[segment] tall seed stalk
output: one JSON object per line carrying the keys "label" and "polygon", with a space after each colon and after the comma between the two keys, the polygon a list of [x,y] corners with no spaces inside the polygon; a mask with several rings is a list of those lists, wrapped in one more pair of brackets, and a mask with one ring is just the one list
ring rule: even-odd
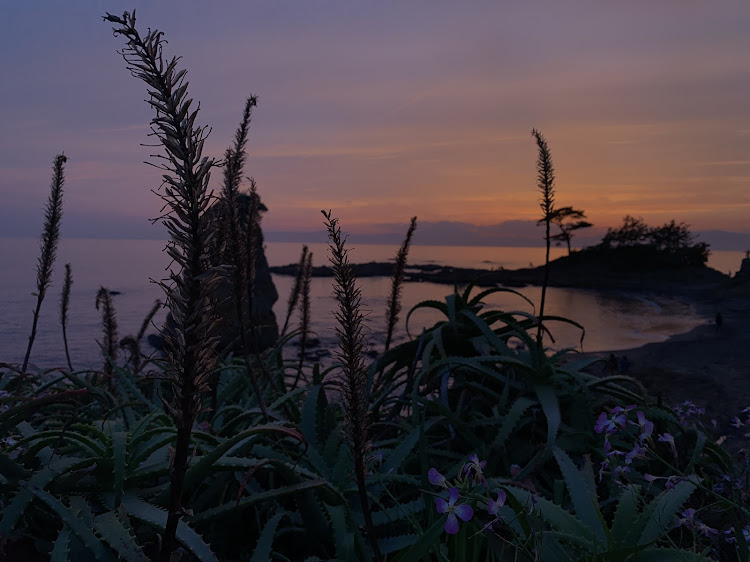
{"label": "tall seed stalk", "polygon": [[62,215],[62,202],[64,179],[64,165],[67,159],[63,153],[53,159],[53,176],[49,196],[46,207],[43,229],[40,246],[41,252],[37,266],[36,294],[37,300],[33,315],[33,323],[26,352],[21,371],[22,374],[26,373],[33,345],[36,335],[39,316],[43,300],[50,285],[59,237],[60,226]]}
{"label": "tall seed stalk", "polygon": [[73,368],[70,355],[67,334],[67,329],[70,295],[70,294],[73,281],[71,269],[71,264],[67,263],[65,266],[65,272],[63,288],[61,295],[61,305],[60,314],[64,347],[67,362],[69,370],[72,372]]}
{"label": "tall seed stalk", "polygon": [[313,264],[313,253],[310,252],[306,255],[301,282],[300,319],[300,359],[298,369],[297,381],[295,381],[295,388],[301,374],[303,365],[305,358],[310,331],[311,283]]}
{"label": "tall seed stalk", "polygon": [[325,225],[329,236],[330,260],[334,274],[333,296],[338,303],[338,309],[334,314],[338,324],[335,329],[339,342],[339,349],[336,355],[341,365],[341,376],[339,382],[344,408],[344,431],[348,447],[354,463],[355,478],[364,518],[366,533],[376,560],[381,558],[366,489],[366,453],[370,446],[368,416],[367,378],[364,358],[365,354],[365,341],[363,331],[363,323],[364,317],[361,311],[361,290],[356,284],[356,279],[348,257],[348,252],[337,219],[332,217],[331,212],[322,211],[326,221]]}
{"label": "tall seed stalk", "polygon": [[410,246],[412,237],[417,225],[417,216],[411,218],[411,221],[406,236],[397,254],[392,277],[391,291],[388,300],[388,304],[386,317],[387,321],[387,332],[385,346],[385,352],[389,349],[394,329],[398,321],[398,315],[401,310],[401,292],[408,253]]}
{"label": "tall seed stalk", "polygon": [[116,318],[116,314],[109,290],[104,287],[100,287],[96,297],[95,306],[98,311],[101,306],[102,316],[103,339],[100,345],[104,359],[103,372],[108,378],[111,389],[111,377],[113,373],[112,363],[116,358],[117,353],[118,329]]}
{"label": "tall seed stalk", "polygon": [[[255,266],[248,263],[256,259],[256,252],[247,244],[256,243],[251,235],[243,233],[238,206],[239,189],[246,158],[245,150],[253,106],[257,107],[257,97],[251,95],[246,101],[241,122],[235,134],[234,145],[225,151],[224,183],[222,191],[221,202],[224,208],[221,214],[227,234],[227,252],[231,269],[234,307],[239,328],[241,348],[250,382],[256,395],[263,416],[268,420],[268,415],[264,399],[252,366],[250,354],[253,335],[247,332],[252,329],[252,294],[254,283],[249,282],[249,276],[254,276]],[[259,219],[257,208],[255,187],[253,182],[248,223],[251,230],[253,222]],[[217,385],[215,381],[212,390],[211,404],[214,412],[217,406]],[[251,326],[247,325],[246,318],[248,318]],[[247,316],[244,310],[247,304]]]}
{"label": "tall seed stalk", "polygon": [[541,195],[539,204],[542,211],[542,217],[540,221],[544,223],[546,248],[544,274],[539,314],[539,321],[537,333],[537,345],[542,346],[543,330],[542,320],[544,313],[547,287],[549,282],[549,264],[551,240],[551,224],[555,216],[554,201],[554,184],[555,178],[553,165],[550,152],[546,141],[539,131],[532,129],[532,135],[535,139],[538,148],[537,171],[537,186]]}
{"label": "tall seed stalk", "polygon": [[217,276],[206,269],[209,228],[203,214],[211,201],[208,186],[211,168],[215,165],[214,159],[202,156],[203,146],[208,133],[207,128],[194,125],[199,109],[189,110],[193,100],[187,98],[186,70],[177,70],[178,57],[164,61],[162,32],[150,30],[142,38],[135,26],[135,12],[125,12],[121,18],[107,13],[104,19],[115,24],[114,33],[127,39],[127,46],[121,53],[132,75],[146,83],[151,105],[157,114],[151,121],[151,130],[165,149],[165,155],[160,155],[164,191],[162,195],[168,211],[163,219],[172,239],[165,249],[179,270],[170,272],[171,284],[162,283],[175,326],[166,329],[164,335],[168,348],[166,376],[171,382],[174,398],[172,404],[162,399],[166,410],[174,420],[177,427],[176,443],[170,470],[170,486],[167,518],[159,559],[168,562],[175,547],[175,536],[178,523],[184,512],[182,500],[184,481],[189,462],[192,426],[201,407],[201,395],[209,390],[211,376],[215,367],[217,338],[211,336],[217,322],[213,315],[210,298],[217,285]]}
{"label": "tall seed stalk", "polygon": [[308,246],[303,244],[299,262],[297,266],[293,286],[288,299],[286,316],[282,331],[281,330],[280,339],[284,336],[288,327],[291,316],[297,304],[300,294],[303,273],[304,273],[308,250]]}

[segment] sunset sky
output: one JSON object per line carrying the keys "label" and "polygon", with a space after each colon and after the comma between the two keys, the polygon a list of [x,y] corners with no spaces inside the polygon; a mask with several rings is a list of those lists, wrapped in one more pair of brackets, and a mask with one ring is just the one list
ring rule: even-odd
{"label": "sunset sky", "polygon": [[68,157],[63,236],[146,237],[156,229],[146,220],[158,215],[162,202],[150,191],[160,184],[159,173],[142,162],[158,149],[145,147],[151,113],[143,84],[130,76],[116,51],[124,46],[100,16],[136,7],[139,28],[154,27],[166,32],[168,55],[181,55],[190,82],[189,95],[202,103],[198,121],[213,128],[205,152],[220,157],[233,136],[247,94],[259,95],[249,140],[247,173],[257,180],[261,196],[270,209],[263,220],[266,231],[310,231],[322,228],[320,209],[332,209],[350,232],[375,233],[407,225],[412,214],[427,222],[454,221],[486,226],[510,220],[535,221],[540,213],[535,185],[536,148],[529,131],[536,126],[547,138],[557,170],[557,203],[585,209],[590,220],[600,227],[618,224],[624,214],[640,215],[651,224],[677,218],[698,230],[750,231],[750,1],[692,2],[684,0],[431,2],[297,1],[68,1],[5,2],[0,30],[3,76],[0,82],[0,236],[39,234],[54,154],[64,151]]}

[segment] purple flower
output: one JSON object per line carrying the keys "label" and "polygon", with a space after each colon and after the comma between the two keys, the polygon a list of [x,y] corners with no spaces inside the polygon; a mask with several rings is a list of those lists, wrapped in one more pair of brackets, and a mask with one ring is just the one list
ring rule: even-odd
{"label": "purple flower", "polygon": [[641,430],[639,437],[641,443],[646,439],[650,438],[653,432],[654,424],[650,420],[646,419],[645,415],[641,411],[637,411],[636,416],[637,414],[638,424]]}
{"label": "purple flower", "polygon": [[486,465],[486,461],[479,461],[478,457],[475,453],[470,456],[470,462],[465,466],[464,471],[468,478],[473,479],[477,483],[481,483],[487,486],[488,484],[483,472]]}
{"label": "purple flower", "polygon": [[609,468],[609,464],[608,460],[605,460],[600,463],[599,478],[599,482],[601,483],[604,474],[607,469]]}
{"label": "purple flower", "polygon": [[625,455],[625,464],[630,465],[635,458],[645,458],[646,449],[637,444],[636,444],[630,452]]}
{"label": "purple flower", "polygon": [[673,454],[675,458],[678,456],[676,447],[674,439],[672,435],[666,432],[658,436],[658,441],[665,442],[669,444],[672,450]]}
{"label": "purple flower", "polygon": [[700,521],[696,521],[695,527],[698,532],[702,534],[707,538],[711,535],[718,535],[718,530],[714,528],[709,527],[704,523]]}
{"label": "purple flower", "polygon": [[737,417],[736,416],[732,418],[730,425],[731,425],[736,428],[740,428],[744,425],[742,421]]}
{"label": "purple flower", "polygon": [[630,472],[631,470],[628,466],[624,466],[620,465],[615,468],[612,473],[614,477],[621,476],[625,477],[624,476]]}
{"label": "purple flower", "polygon": [[496,515],[501,507],[503,506],[507,498],[507,496],[504,490],[500,490],[497,496],[497,500],[489,499],[487,508],[490,515]]}
{"label": "purple flower", "polygon": [[613,434],[618,428],[624,428],[627,423],[627,412],[635,406],[631,406],[624,408],[618,406],[612,409],[611,416],[608,416],[606,412],[602,412],[596,422],[594,428],[597,433]]}
{"label": "purple flower", "polygon": [[457,534],[459,527],[458,518],[466,522],[472,518],[473,514],[472,508],[466,504],[455,505],[459,497],[459,491],[454,487],[449,489],[449,501],[447,502],[442,498],[436,498],[435,502],[437,512],[441,514],[447,513],[448,515],[445,525],[445,531],[449,534]]}
{"label": "purple flower", "polygon": [[725,541],[725,542],[731,544],[736,543],[736,538],[732,535],[734,535],[735,530],[733,526],[731,526],[722,533],[726,536]]}
{"label": "purple flower", "polygon": [[607,435],[615,430],[615,426],[614,421],[610,420],[606,412],[602,412],[596,422],[594,428],[597,433],[605,432]]}
{"label": "purple flower", "polygon": [[683,481],[682,477],[674,475],[668,477],[665,483],[665,489],[673,489],[679,482]]}
{"label": "purple flower", "polygon": [[532,514],[534,511],[538,502],[533,493],[530,497],[530,504],[528,510],[528,514]]}
{"label": "purple flower", "polygon": [[675,517],[675,523],[677,527],[684,526],[689,529],[692,529],[693,527],[696,510],[692,508],[688,508],[683,511],[681,515],[683,517]]}
{"label": "purple flower", "polygon": [[447,487],[446,482],[446,478],[433,467],[429,469],[428,474],[428,479],[430,483],[436,486]]}

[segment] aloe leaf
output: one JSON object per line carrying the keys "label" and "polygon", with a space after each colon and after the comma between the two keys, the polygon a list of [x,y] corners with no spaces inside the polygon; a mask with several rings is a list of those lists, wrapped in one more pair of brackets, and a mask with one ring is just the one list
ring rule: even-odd
{"label": "aloe leaf", "polygon": [[638,544],[648,544],[662,537],[668,530],[672,523],[675,516],[682,506],[696,489],[697,485],[693,480],[683,480],[674,487],[663,492],[650,502],[639,519],[646,519]]}
{"label": "aloe leaf", "polygon": [[49,395],[29,400],[16,405],[4,412],[0,413],[0,434],[4,434],[10,429],[26,418],[36,414],[40,412],[43,406],[60,402],[71,401],[88,395],[88,391],[84,389],[78,390],[70,390]]}
{"label": "aloe leaf", "polygon": [[652,548],[641,551],[627,560],[630,562],[708,562],[714,559],[689,551],[670,548]]}
{"label": "aloe leaf", "polygon": [[431,527],[424,532],[417,542],[408,549],[399,553],[393,558],[393,562],[415,562],[426,559],[430,551],[439,544],[440,537],[444,531],[445,522],[448,516],[441,516]]}
{"label": "aloe leaf", "polygon": [[690,461],[688,465],[685,469],[686,472],[692,472],[696,463],[698,462],[707,442],[707,437],[705,433],[699,430],[695,430],[696,436],[696,443],[694,448],[692,452]]}
{"label": "aloe leaf", "polygon": [[148,406],[148,409],[152,411],[160,409],[161,405],[148,399],[137,386],[134,381],[130,372],[123,369],[118,368],[118,375],[116,378],[117,384],[124,386],[123,391],[121,391],[123,402],[128,402],[129,398],[128,394],[132,395],[137,400],[138,404]]}
{"label": "aloe leaf", "polygon": [[301,430],[303,435],[309,444],[311,449],[316,449],[318,444],[317,430],[318,397],[321,390],[321,385],[315,385],[310,390],[306,398],[302,408],[301,419]]}
{"label": "aloe leaf", "polygon": [[356,559],[355,552],[355,535],[350,529],[346,515],[347,511],[344,506],[332,506],[328,504],[324,504],[325,509],[328,514],[333,532],[337,557],[344,560],[352,560]]}
{"label": "aloe leaf", "polygon": [[400,503],[394,506],[384,510],[372,513],[373,525],[379,526],[405,519],[410,516],[425,510],[425,503],[421,496],[415,500],[407,503]]}
{"label": "aloe leaf", "polygon": [[119,506],[123,491],[125,478],[126,460],[126,452],[128,432],[114,432],[111,437],[112,451],[114,485],[115,503],[115,507]]}
{"label": "aloe leaf", "polygon": [[[27,484],[42,488],[46,487],[52,481],[59,476],[69,471],[90,466],[94,462],[90,459],[83,459],[71,457],[56,460],[47,467],[36,472]],[[0,520],[0,536],[5,537],[11,532],[33,498],[33,496],[28,487],[22,487],[7,506],[2,510],[2,520]]]}
{"label": "aloe leaf", "polygon": [[606,545],[606,532],[601,520],[601,516],[598,509],[598,502],[595,491],[591,488],[568,455],[562,449],[555,447],[553,452],[564,479],[574,506],[576,516],[590,529],[594,536],[599,550]]}
{"label": "aloe leaf", "polygon": [[[124,493],[122,503],[129,515],[157,527],[163,534],[167,519],[167,512],[139,498],[131,493]],[[176,537],[181,544],[201,561],[210,562],[218,562],[218,559],[200,535],[183,520],[179,520],[177,528]]]}
{"label": "aloe leaf", "polygon": [[79,447],[92,457],[105,457],[105,449],[102,443],[106,440],[106,435],[98,430],[94,430],[98,433],[99,441],[90,438],[77,431],[49,430],[36,433],[27,438],[23,438],[19,443],[49,442],[50,440],[54,440],[54,445],[59,446],[59,440],[64,440]]}
{"label": "aloe leaf", "polygon": [[138,444],[131,440],[129,466],[135,468],[148,459],[153,453],[176,440],[176,431],[171,428],[161,428],[148,431],[143,435]]}
{"label": "aloe leaf", "polygon": [[634,485],[627,485],[623,490],[617,505],[613,519],[611,530],[611,536],[613,544],[619,546],[623,546],[633,523],[637,519],[638,512],[639,487]]}
{"label": "aloe leaf", "polygon": [[413,307],[411,309],[408,313],[405,321],[405,325],[407,333],[411,338],[411,334],[409,332],[409,321],[412,314],[419,309],[424,308],[433,308],[439,310],[447,316],[448,314],[447,306],[444,302],[436,300],[427,300],[419,303]]}
{"label": "aloe leaf", "polygon": [[322,478],[311,480],[307,480],[299,483],[293,484],[244,497],[238,501],[234,500],[219,506],[205,510],[186,519],[191,523],[201,523],[222,515],[233,512],[238,513],[242,510],[255,504],[277,498],[300,491],[327,485],[327,481]]}
{"label": "aloe leaf", "polygon": [[252,555],[250,562],[265,562],[271,560],[271,552],[273,540],[276,532],[276,529],[281,519],[286,514],[282,512],[275,515],[267,522],[262,531]]}
{"label": "aloe leaf", "polygon": [[378,538],[378,545],[382,554],[389,554],[413,546],[422,536],[418,534],[407,534],[403,535]]}
{"label": "aloe leaf", "polygon": [[[569,512],[556,504],[540,496],[533,495],[527,490],[513,486],[508,486],[504,489],[513,496],[519,504],[525,507],[533,506],[536,512],[537,510],[542,518],[555,529],[565,534],[582,537],[591,536],[590,531],[584,523]],[[590,541],[583,539],[588,546],[589,553],[594,551],[594,544]]]}
{"label": "aloe leaf", "polygon": [[[539,549],[540,559],[546,562],[569,562],[572,560],[567,551],[563,548],[558,539],[559,533],[543,533],[541,540],[541,544]],[[569,535],[565,535],[564,536],[569,537]]]}
{"label": "aloe leaf", "polygon": [[514,355],[505,342],[502,341],[495,332],[491,329],[489,325],[470,310],[464,309],[460,313],[474,323],[491,346],[501,354]]}
{"label": "aloe leaf", "polygon": [[184,486],[186,490],[190,489],[197,483],[203,480],[207,475],[215,462],[239,443],[255,435],[265,433],[281,433],[294,438],[301,442],[304,442],[304,437],[294,429],[279,425],[261,425],[246,430],[225,441],[211,450],[208,454],[202,456],[186,471]]}
{"label": "aloe leaf", "polygon": [[129,562],[147,562],[149,560],[138,543],[129,526],[123,523],[114,511],[109,511],[95,517],[93,526],[96,531],[102,538],[117,554],[120,559]]}
{"label": "aloe leaf", "polygon": [[70,562],[70,542],[71,536],[69,527],[63,526],[54,542],[52,550],[50,554],[50,562]]}
{"label": "aloe leaf", "polygon": [[24,467],[17,463],[7,455],[4,453],[0,453],[0,475],[10,482],[15,482],[20,479],[29,477],[29,472]]}
{"label": "aloe leaf", "polygon": [[31,484],[27,484],[26,488],[31,494],[43,502],[57,514],[63,522],[71,531],[98,560],[114,560],[114,558],[109,550],[105,548],[102,542],[84,522],[72,510],[67,507],[59,500],[46,491]]}
{"label": "aloe leaf", "polygon": [[551,448],[554,444],[561,421],[561,413],[558,398],[555,393],[554,388],[548,385],[537,385],[535,390],[543,411],[547,419],[548,434],[547,437],[547,447]]}
{"label": "aloe leaf", "polygon": [[492,444],[492,449],[504,447],[506,441],[525,412],[528,408],[537,403],[535,400],[522,396],[515,401],[504,418],[503,423]]}
{"label": "aloe leaf", "polygon": [[398,446],[390,451],[380,471],[386,473],[398,470],[409,455],[418,442],[421,428],[416,428],[409,433],[406,437],[402,438]]}

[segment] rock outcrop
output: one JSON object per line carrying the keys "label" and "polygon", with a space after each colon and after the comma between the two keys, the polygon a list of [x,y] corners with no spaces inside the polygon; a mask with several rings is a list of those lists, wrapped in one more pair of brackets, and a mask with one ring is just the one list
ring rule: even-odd
{"label": "rock outcrop", "polygon": [[742,279],[750,280],[750,258],[747,257],[742,260],[740,269],[735,276]]}
{"label": "rock outcrop", "polygon": [[[225,206],[220,199],[206,211],[205,218],[212,226],[214,232],[208,251],[208,266],[217,269],[221,278],[214,294],[215,310],[220,319],[216,335],[220,339],[217,348],[220,352],[239,352],[241,348],[240,326],[233,297],[232,269],[226,266],[231,264],[229,244],[229,232],[226,226]],[[273,347],[278,339],[279,330],[273,307],[278,298],[278,294],[272,279],[264,248],[262,231],[260,227],[260,213],[268,210],[255,193],[258,215],[258,224],[254,240],[254,251],[250,252],[245,247],[248,257],[254,254],[255,266],[252,321],[248,318],[246,302],[242,301],[246,326],[251,327],[255,335],[252,343],[258,352]],[[243,235],[247,230],[251,207],[251,195],[241,194],[237,198],[240,231]],[[163,339],[158,337],[149,337],[149,342],[158,349],[164,349]],[[167,330],[175,325],[170,312],[167,317],[166,324]]]}

